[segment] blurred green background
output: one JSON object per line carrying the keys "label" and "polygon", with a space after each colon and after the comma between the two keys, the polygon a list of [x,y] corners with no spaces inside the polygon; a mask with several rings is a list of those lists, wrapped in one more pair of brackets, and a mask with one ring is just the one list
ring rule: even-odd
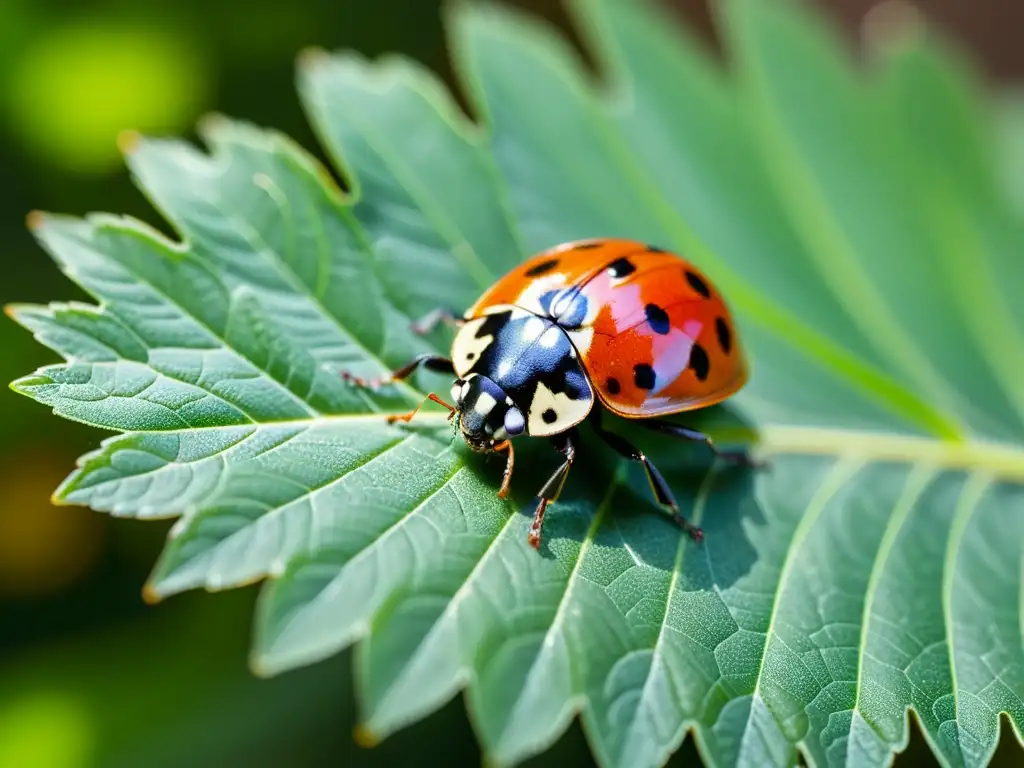
{"label": "blurred green background", "polygon": [[[373,750],[360,749],[351,740],[355,716],[349,654],[267,682],[252,678],[246,664],[255,587],[214,596],[190,593],[153,608],[142,603],[140,591],[169,525],[113,519],[84,509],[51,506],[49,496],[80,455],[96,446],[102,433],[52,417],[48,410],[3,389],[0,400],[0,767],[240,765],[254,766],[387,765],[445,755],[451,764],[480,762],[460,701]],[[294,91],[294,56],[303,47],[354,48],[370,55],[398,50],[449,76],[437,2],[433,0],[149,0],[0,0],[0,291],[0,303],[87,299],[57,271],[25,229],[25,214],[34,209],[80,214],[98,210],[130,214],[167,230],[127,176],[115,142],[122,128],[192,137],[195,120],[211,109],[284,131],[320,156]],[[927,0],[922,8],[972,55],[992,82],[1018,85],[1024,78],[1024,4],[1000,0]],[[0,322],[0,380],[7,382],[57,359],[12,322]],[[879,16],[872,0],[820,0],[854,39]],[[536,764],[590,763],[578,727]],[[698,0],[669,2],[697,28],[710,35],[708,7]],[[564,26],[564,14],[553,0],[514,1]],[[684,765],[697,759],[689,745],[673,761]],[[923,755],[919,736],[905,764]],[[1020,757],[1004,748],[1000,758]]]}

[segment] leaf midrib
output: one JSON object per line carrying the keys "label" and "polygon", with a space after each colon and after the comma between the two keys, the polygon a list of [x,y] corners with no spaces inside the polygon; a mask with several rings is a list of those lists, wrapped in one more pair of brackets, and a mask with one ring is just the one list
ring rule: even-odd
{"label": "leaf midrib", "polygon": [[[785,455],[856,456],[868,462],[918,463],[926,462],[940,469],[984,470],[997,479],[1024,483],[1024,446],[992,441],[970,440],[956,441],[894,433],[826,427],[803,427],[778,424],[760,427],[753,436],[750,430],[737,431],[725,430],[714,434],[720,441],[744,443],[761,456]],[[243,426],[262,427],[312,426],[383,421],[389,416],[400,416],[407,412],[377,412],[356,414],[327,414],[312,418],[263,421],[242,425],[216,425],[164,430],[145,430],[126,432],[122,434],[175,434],[199,432]],[[438,427],[447,423],[447,413],[419,412],[414,423]]]}

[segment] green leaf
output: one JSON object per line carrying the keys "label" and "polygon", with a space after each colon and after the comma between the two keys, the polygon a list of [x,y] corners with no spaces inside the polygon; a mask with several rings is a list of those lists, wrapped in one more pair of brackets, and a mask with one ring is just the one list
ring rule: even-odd
{"label": "green leaf", "polygon": [[[307,53],[298,86],[312,122],[351,192],[345,196],[315,161],[280,135],[220,117],[200,126],[209,155],[177,141],[134,139],[128,157],[134,177],[183,238],[176,244],[131,219],[31,217],[41,244],[98,305],[14,306],[10,314],[65,359],[12,385],[62,415],[115,431],[58,489],[57,499],[124,516],[179,518],[145,592],[153,600],[191,588],[226,589],[264,578],[253,652],[254,669],[268,675],[317,661],[355,642],[362,740],[380,739],[438,708],[462,690],[482,747],[494,764],[513,764],[546,749],[578,715],[600,765],[660,766],[691,731],[709,765],[885,765],[908,743],[910,710],[942,765],[984,766],[994,752],[1003,712],[1018,738],[1024,718],[1021,550],[1024,530],[1024,316],[1019,296],[1024,218],[1001,163],[989,101],[964,63],[924,28],[856,65],[835,34],[799,5],[741,0],[721,4],[727,64],[719,63],[647,3],[578,0],[571,9],[601,72],[595,80],[565,40],[538,22],[490,5],[459,5],[447,18],[456,61],[479,124],[467,120],[434,76],[406,60]],[[538,441],[519,450],[512,501],[496,499],[501,467],[467,451],[437,409],[425,409],[408,427],[384,421],[449,383],[433,373],[372,393],[346,386],[338,371],[376,376],[450,340],[442,329],[423,339],[408,332],[409,321],[440,304],[459,310],[523,257],[564,240],[624,235],[678,251],[708,271],[730,301],[754,372],[735,399],[686,420],[767,460],[764,470],[728,472],[701,452],[616,424],[643,445],[708,536],[696,546],[656,508],[641,472],[588,441],[561,499],[549,511],[540,555],[525,544],[534,496],[556,459]]]}

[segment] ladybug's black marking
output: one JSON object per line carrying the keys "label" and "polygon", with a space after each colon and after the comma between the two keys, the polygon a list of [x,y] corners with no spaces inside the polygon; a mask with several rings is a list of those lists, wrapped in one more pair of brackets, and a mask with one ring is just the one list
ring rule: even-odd
{"label": "ladybug's black marking", "polygon": [[636,269],[635,265],[627,258],[621,258],[608,265],[607,270],[610,275],[615,278],[623,278],[633,273]]}
{"label": "ladybug's black marking", "polygon": [[532,267],[525,272],[525,275],[529,277],[536,277],[547,273],[557,267],[558,263],[558,259],[549,259],[538,264]]}
{"label": "ladybug's black marking", "polygon": [[[580,361],[572,355],[573,348],[568,336],[561,332],[554,336],[555,344],[551,346],[537,344],[523,333],[523,328],[534,316],[519,310],[510,310],[487,315],[475,335],[479,338],[494,336],[493,341],[482,350],[479,357],[465,374],[472,372],[491,378],[525,413],[529,408],[539,383],[555,394],[564,393],[571,401],[586,400],[592,398],[592,391]],[[562,331],[557,324],[545,319],[545,332],[555,329]]]}
{"label": "ladybug's black marking", "polygon": [[617,395],[621,391],[621,387],[619,381],[613,377],[609,377],[606,381],[605,385],[608,392],[613,395]]}
{"label": "ladybug's black marking", "polygon": [[707,353],[701,345],[695,343],[691,350],[689,366],[694,372],[699,381],[704,381],[708,378],[710,363]]}
{"label": "ladybug's black marking", "polygon": [[470,361],[471,361],[476,358],[476,353],[474,352],[468,352],[466,355],[466,359]]}
{"label": "ladybug's black marking", "polygon": [[551,424],[557,420],[557,414],[553,409],[549,408],[542,413],[542,418],[545,423]]}
{"label": "ladybug's black marking", "polygon": [[[461,412],[460,425],[469,433],[491,436],[496,428],[504,424],[505,417],[510,407],[505,401],[506,395],[500,387],[485,376],[473,376],[467,383],[463,390],[463,398],[460,404]],[[480,401],[485,397],[484,403]]]}
{"label": "ladybug's black marking", "polygon": [[652,245],[648,244],[647,247],[648,252],[655,253],[665,253],[666,251],[659,247]]}
{"label": "ladybug's black marking", "polygon": [[645,308],[645,313],[647,321],[654,332],[660,335],[668,334],[670,330],[670,323],[668,314],[664,309],[653,303],[648,303]]}
{"label": "ladybug's black marking", "polygon": [[727,324],[723,318],[720,317],[716,319],[716,330],[719,343],[724,353],[728,354],[731,349],[731,333]]}
{"label": "ladybug's black marking", "polygon": [[685,273],[685,278],[691,287],[704,298],[710,298],[710,290],[705,282],[697,275],[688,270]]}
{"label": "ladybug's black marking", "polygon": [[593,242],[586,242],[575,246],[575,250],[579,250],[592,249],[601,247],[603,243],[599,241]]}
{"label": "ladybug's black marking", "polygon": [[656,383],[656,375],[654,370],[650,364],[642,363],[634,366],[634,383],[639,388],[647,390],[653,390]]}

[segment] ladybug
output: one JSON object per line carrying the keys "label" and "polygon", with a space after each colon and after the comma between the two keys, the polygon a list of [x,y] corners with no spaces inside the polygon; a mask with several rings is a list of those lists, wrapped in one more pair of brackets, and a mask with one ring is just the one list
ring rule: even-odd
{"label": "ladybug", "polygon": [[730,311],[710,280],[694,264],[659,248],[628,240],[602,238],[565,243],[535,255],[499,279],[460,318],[445,310],[434,310],[412,326],[417,333],[426,333],[443,320],[458,327],[449,358],[424,353],[384,379],[367,381],[343,372],[343,378],[357,385],[373,387],[407,378],[419,367],[454,375],[450,404],[433,392],[410,413],[388,416],[388,422],[409,422],[428,399],[448,409],[471,450],[508,456],[499,498],[507,496],[514,463],[513,439],[523,436],[548,437],[565,460],[538,492],[538,503],[527,541],[538,550],[546,505],[557,499],[574,461],[578,439],[577,426],[587,418],[599,437],[623,457],[643,464],[656,499],[685,531],[699,541],[703,534],[681,512],[664,478],[642,451],[601,424],[604,409],[653,430],[705,444],[718,455],[737,463],[751,464],[745,453],[720,451],[706,434],[657,417],[714,405],[737,393],[749,376]]}

